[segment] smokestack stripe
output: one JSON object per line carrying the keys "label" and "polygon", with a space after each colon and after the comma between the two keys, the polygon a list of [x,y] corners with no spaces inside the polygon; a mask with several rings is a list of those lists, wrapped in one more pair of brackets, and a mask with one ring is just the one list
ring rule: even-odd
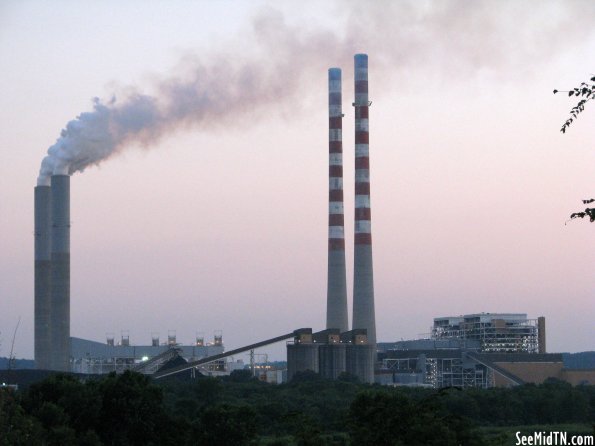
{"label": "smokestack stripe", "polygon": [[342,114],[341,69],[331,68],[329,71],[328,83],[329,89],[329,229],[328,233],[329,241],[329,250],[344,250],[343,182],[342,149]]}
{"label": "smokestack stripe", "polygon": [[369,118],[367,59],[367,55],[355,55],[355,62],[355,141],[356,145],[355,156],[355,194],[356,198],[355,209],[355,244],[371,244],[371,226],[370,193],[369,154]]}
{"label": "smokestack stripe", "polygon": [[368,58],[366,54],[356,54],[354,58],[354,77],[355,99],[353,104],[355,109],[355,188],[354,243],[354,285],[353,308],[353,329],[366,329],[369,344],[376,345],[376,339],[373,274],[371,220],[369,155],[369,110],[368,87]]}
{"label": "smokestack stripe", "polygon": [[327,294],[327,328],[339,329],[343,332],[348,330],[345,253],[344,223],[343,186],[342,128],[342,97],[341,70],[337,68],[331,68],[328,72],[329,139],[329,207],[328,230],[328,271]]}

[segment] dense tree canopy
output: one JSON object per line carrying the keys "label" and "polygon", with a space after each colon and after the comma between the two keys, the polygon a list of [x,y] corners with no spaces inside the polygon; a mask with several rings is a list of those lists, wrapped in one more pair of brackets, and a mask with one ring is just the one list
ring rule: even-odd
{"label": "dense tree canopy", "polygon": [[0,388],[0,446],[34,444],[59,445],[177,445],[287,445],[291,446],[330,445],[488,445],[514,444],[512,436],[485,437],[484,429],[504,426],[537,425],[549,426],[559,423],[592,423],[595,419],[595,386],[574,386],[554,380],[538,385],[526,385],[508,389],[457,389],[397,388],[357,383],[348,376],[341,380],[328,381],[313,373],[304,373],[290,384],[272,385],[258,381],[246,373],[236,373],[227,378],[199,378],[188,381],[171,380],[157,384],[141,374],[127,372],[84,381],[72,376],[57,375],[17,392]]}

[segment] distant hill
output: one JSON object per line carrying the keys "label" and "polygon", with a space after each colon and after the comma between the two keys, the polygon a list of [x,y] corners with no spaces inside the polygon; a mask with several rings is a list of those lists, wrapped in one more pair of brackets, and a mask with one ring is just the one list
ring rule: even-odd
{"label": "distant hill", "polygon": [[595,351],[587,351],[589,352],[569,353],[562,353],[564,367],[572,369],[595,369]]}
{"label": "distant hill", "polygon": [[[35,361],[28,359],[15,359],[14,363],[12,367],[14,369],[35,369]],[[0,357],[0,370],[4,370],[8,369],[9,358],[4,357]]]}

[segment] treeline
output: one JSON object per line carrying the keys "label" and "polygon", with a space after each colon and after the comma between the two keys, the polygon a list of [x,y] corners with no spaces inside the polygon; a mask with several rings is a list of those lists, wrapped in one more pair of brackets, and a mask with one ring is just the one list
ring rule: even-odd
{"label": "treeline", "polygon": [[483,437],[481,426],[507,426],[564,423],[593,423],[595,419],[595,386],[573,387],[560,381],[549,381],[541,385],[528,385],[507,389],[445,389],[395,388],[359,384],[347,375],[336,381],[324,380],[314,373],[299,373],[291,384],[271,385],[254,380],[247,371],[237,371],[227,378],[200,378],[190,381],[153,382],[149,377],[130,372],[82,382],[73,376],[55,375],[22,391],[0,390],[0,445],[183,445],[376,445],[489,445],[492,439]]}

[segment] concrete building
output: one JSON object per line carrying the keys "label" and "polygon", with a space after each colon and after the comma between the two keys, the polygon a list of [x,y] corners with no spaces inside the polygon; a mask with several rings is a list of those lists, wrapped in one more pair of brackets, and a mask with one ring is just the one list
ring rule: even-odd
{"label": "concrete building", "polygon": [[338,329],[329,329],[314,333],[309,329],[298,334],[287,345],[287,378],[290,382],[296,373],[309,370],[320,374],[323,378],[335,379],[345,372],[357,377],[361,382],[372,383],[374,379],[375,345],[369,344],[365,330],[361,329],[340,333]]}
{"label": "concrete building", "polygon": [[376,372],[375,381],[382,384],[401,385],[421,385],[435,388],[450,387],[477,387],[482,388],[505,387],[527,383],[540,383],[551,377],[563,380],[563,363],[561,354],[546,354],[519,352],[515,353],[483,353],[479,341],[445,339],[441,340],[418,340],[379,344],[379,359],[382,365]]}
{"label": "concrete building", "polygon": [[374,372],[376,361],[376,344],[371,344],[368,339],[367,334],[365,329],[355,329],[341,334],[341,341],[346,344],[346,356],[345,371],[350,374],[359,378],[360,381],[366,383],[374,383]]}
{"label": "concrete building", "polygon": [[378,359],[381,365],[375,372],[375,382],[390,385],[426,386],[435,388],[448,387],[505,387],[529,383],[539,384],[550,378],[560,379],[574,384],[595,384],[595,370],[576,370],[565,368],[562,354],[545,354],[545,318],[529,319],[525,313],[478,313],[460,316],[435,318],[430,339],[378,343]]}
{"label": "concrete building", "polygon": [[341,342],[340,329],[328,329],[312,335],[314,342],[318,344],[318,358],[319,372],[322,377],[330,379],[337,379],[341,373],[345,373],[346,369],[346,344]]}
{"label": "concrete building", "polygon": [[298,333],[296,333],[293,340],[287,343],[287,378],[290,382],[297,372],[301,372],[309,370],[317,373],[319,372],[318,353],[318,344],[313,342],[312,328],[303,329]]}

